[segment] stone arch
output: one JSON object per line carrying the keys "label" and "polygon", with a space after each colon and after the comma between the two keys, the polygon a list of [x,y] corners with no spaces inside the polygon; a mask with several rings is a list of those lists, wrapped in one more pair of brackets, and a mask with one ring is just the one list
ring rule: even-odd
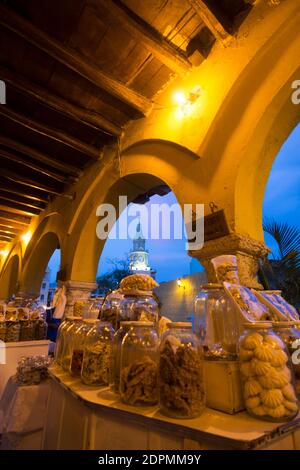
{"label": "stone arch", "polygon": [[3,269],[1,277],[0,286],[0,299],[6,300],[14,294],[16,294],[18,290],[19,271],[20,265],[20,260],[18,254],[13,254],[9,259]]}
{"label": "stone arch", "polygon": [[[146,193],[154,187],[164,184],[168,186],[174,193],[177,200],[182,207],[186,202],[190,203],[199,202],[199,189],[201,185],[200,179],[197,185],[189,178],[192,173],[191,168],[199,158],[192,152],[179,145],[164,141],[156,140],[148,140],[137,143],[123,150],[119,161],[109,164],[95,181],[94,187],[76,217],[76,222],[72,224],[72,230],[68,245],[72,248],[72,253],[69,253],[69,259],[71,263],[68,271],[69,279],[76,281],[94,282],[100,255],[105,241],[100,241],[96,236],[96,208],[101,203],[110,203],[116,206],[119,195],[127,195],[129,202],[135,200],[137,196]],[[183,189],[189,187],[189,195],[188,193]],[[189,196],[194,192],[193,197]]]}

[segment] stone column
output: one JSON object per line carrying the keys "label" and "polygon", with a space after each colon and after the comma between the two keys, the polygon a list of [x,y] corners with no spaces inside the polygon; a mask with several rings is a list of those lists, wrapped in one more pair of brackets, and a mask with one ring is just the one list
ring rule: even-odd
{"label": "stone column", "polygon": [[202,250],[193,250],[189,251],[189,255],[198,259],[205,268],[209,283],[217,281],[211,261],[214,257],[221,255],[235,255],[237,258],[239,276],[241,284],[251,288],[259,289],[263,289],[262,285],[258,282],[257,275],[259,264],[259,260],[265,258],[270,251],[264,243],[243,235],[232,233],[228,235],[214,240],[206,241]]}
{"label": "stone column", "polygon": [[83,302],[87,301],[90,297],[91,292],[97,288],[97,284],[92,282],[77,281],[73,281],[69,280],[64,282],[59,282],[59,287],[63,284],[66,288],[66,294],[67,300],[65,309],[64,316],[73,316],[73,306],[76,301],[83,301]]}

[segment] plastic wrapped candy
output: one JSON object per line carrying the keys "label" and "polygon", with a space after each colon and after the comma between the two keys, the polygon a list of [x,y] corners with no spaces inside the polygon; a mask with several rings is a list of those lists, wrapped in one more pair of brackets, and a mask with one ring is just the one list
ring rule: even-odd
{"label": "plastic wrapped candy", "polygon": [[52,360],[47,356],[31,356],[29,357],[22,357],[18,363],[16,377],[18,385],[32,385],[39,384],[43,380],[45,380],[48,376],[48,368]]}

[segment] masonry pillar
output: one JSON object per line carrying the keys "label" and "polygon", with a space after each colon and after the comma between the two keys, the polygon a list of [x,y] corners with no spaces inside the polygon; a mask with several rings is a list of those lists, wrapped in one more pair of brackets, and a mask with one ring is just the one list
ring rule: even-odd
{"label": "masonry pillar", "polygon": [[59,286],[63,284],[66,288],[66,294],[67,300],[65,309],[64,316],[73,316],[73,311],[74,303],[77,301],[81,301],[85,302],[89,299],[92,292],[97,288],[97,284],[93,282],[75,281],[68,280],[62,283],[59,283]]}
{"label": "masonry pillar", "polygon": [[259,260],[265,258],[270,251],[265,244],[250,237],[234,233],[232,233],[223,237],[205,242],[204,247],[200,250],[193,250],[189,251],[189,255],[198,259],[205,268],[209,283],[217,281],[211,261],[214,257],[222,255],[235,255],[237,258],[239,276],[241,284],[254,289],[263,289],[262,285],[258,282],[257,274],[259,267]]}

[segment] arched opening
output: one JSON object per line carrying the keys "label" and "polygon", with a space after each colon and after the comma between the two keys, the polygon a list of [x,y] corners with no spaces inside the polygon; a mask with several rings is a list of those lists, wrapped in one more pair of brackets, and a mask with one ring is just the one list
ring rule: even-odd
{"label": "arched opening", "polygon": [[13,255],[8,262],[8,263],[4,270],[3,274],[1,278],[0,289],[0,299],[7,300],[13,295],[17,293],[18,289],[19,271],[19,259],[18,255]]}
{"label": "arched opening", "polygon": [[[41,288],[47,267],[50,260],[54,253],[56,253],[50,265],[54,265],[55,260],[60,263],[60,255],[57,250],[61,249],[58,237],[55,233],[49,232],[44,235],[40,239],[29,256],[23,271],[21,285],[21,290],[28,294],[39,297]],[[49,277],[50,282],[51,277]]]}

